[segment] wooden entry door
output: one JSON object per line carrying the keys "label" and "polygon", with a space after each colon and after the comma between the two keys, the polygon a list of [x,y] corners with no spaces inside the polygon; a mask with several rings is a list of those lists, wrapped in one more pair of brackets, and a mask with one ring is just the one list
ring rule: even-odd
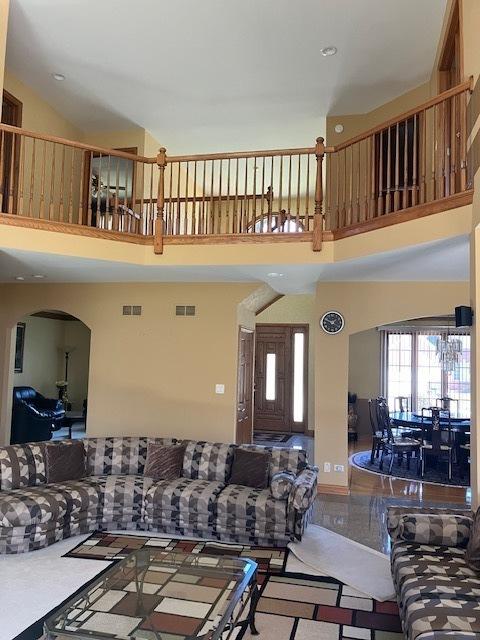
{"label": "wooden entry door", "polygon": [[305,433],[307,426],[307,417],[308,325],[269,324],[271,325],[256,325],[255,361],[254,424],[254,429],[272,431]]}
{"label": "wooden entry door", "polygon": [[[17,141],[14,142],[14,133],[4,132],[0,142],[1,169],[0,178],[0,212],[5,213],[17,213],[17,202],[18,180],[20,149],[20,141],[17,135]],[[2,124],[18,127],[22,126],[22,103],[4,89],[3,93],[1,119]]]}
{"label": "wooden entry door", "polygon": [[239,332],[238,357],[237,396],[237,416],[236,439],[236,444],[248,444],[252,443],[253,435],[253,382],[254,360],[254,331],[240,327]]}

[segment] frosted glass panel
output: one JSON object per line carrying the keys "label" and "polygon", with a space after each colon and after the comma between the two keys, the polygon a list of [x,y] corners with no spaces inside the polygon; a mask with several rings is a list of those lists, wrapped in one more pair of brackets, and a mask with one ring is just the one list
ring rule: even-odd
{"label": "frosted glass panel", "polygon": [[293,395],[293,418],[294,422],[303,422],[304,416],[304,333],[294,333],[294,372]]}
{"label": "frosted glass panel", "polygon": [[266,393],[265,398],[270,401],[274,401],[276,397],[276,354],[268,353],[266,359]]}

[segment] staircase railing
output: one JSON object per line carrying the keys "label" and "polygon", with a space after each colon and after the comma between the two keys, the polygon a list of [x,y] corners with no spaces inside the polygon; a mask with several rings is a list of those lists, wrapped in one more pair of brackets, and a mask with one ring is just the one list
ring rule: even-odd
{"label": "staircase railing", "polygon": [[[34,219],[79,228],[100,230],[110,237],[149,237],[156,252],[161,254],[165,242],[225,242],[243,240],[309,240],[315,250],[320,250],[324,240],[371,228],[373,222],[403,211],[412,210],[468,193],[470,188],[467,161],[467,103],[472,83],[466,82],[401,115],[334,147],[325,147],[323,138],[318,138],[313,147],[229,153],[171,156],[162,148],[155,159],[44,135],[0,124],[0,213],[18,216],[16,220]],[[0,215],[1,221],[12,223],[12,217]]]}

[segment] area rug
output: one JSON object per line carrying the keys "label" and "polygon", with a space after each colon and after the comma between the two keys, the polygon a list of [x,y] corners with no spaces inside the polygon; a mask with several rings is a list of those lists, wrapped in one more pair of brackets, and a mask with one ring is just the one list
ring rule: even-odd
{"label": "area rug", "polygon": [[389,559],[386,555],[317,525],[310,525],[303,536],[301,543],[290,543],[289,547],[292,553],[302,562],[317,572],[331,576],[357,590],[379,601],[387,601],[394,598],[394,588],[391,576]]}
{"label": "area rug", "polygon": [[[262,640],[348,640],[353,639],[384,640],[403,640],[397,606],[394,601],[378,602],[328,576],[313,576],[303,573],[282,572],[281,574],[265,574],[261,576],[261,596],[257,606],[256,625]],[[132,608],[136,609],[134,593],[126,592],[124,596],[126,604],[120,612],[123,603],[120,589],[117,597],[111,604],[116,623],[123,622],[128,626]],[[56,608],[13,640],[39,640],[42,636],[43,621],[60,608]],[[142,598],[142,607],[152,607],[152,614],[162,599],[161,590],[164,585],[158,584],[158,592]],[[247,622],[243,622],[232,636],[236,640],[252,638]],[[159,630],[146,630],[131,633],[128,637],[149,638],[159,637]],[[94,611],[87,611],[82,619],[87,629],[89,616],[100,615]],[[107,618],[110,611],[103,607],[101,615]],[[194,611],[188,610],[188,620],[197,615]],[[178,636],[162,635],[162,637],[177,638]]]}
{"label": "area rug", "polygon": [[184,539],[164,538],[152,536],[140,536],[96,531],[85,540],[65,554],[62,557],[115,561],[125,558],[129,553],[143,547],[158,548],[164,551],[173,551],[196,554],[224,555],[253,558],[258,563],[260,573],[280,573],[285,570],[289,552],[288,548],[242,545],[208,541],[201,541]]}
{"label": "area rug", "polygon": [[[470,481],[469,477],[461,477],[458,469],[455,464],[453,467],[452,480],[448,480],[446,463],[440,464],[439,468],[432,466],[427,467],[423,481],[417,474],[417,460],[412,460],[410,464],[410,469],[407,469],[405,460],[400,465],[396,457],[393,467],[391,476],[396,478],[449,486],[466,487],[470,486]],[[379,459],[375,458],[373,464],[370,463],[371,450],[355,453],[350,460],[351,464],[356,467],[374,473],[382,475],[390,475],[388,472],[390,457],[388,456],[384,462],[383,470],[381,471],[379,467]]]}
{"label": "area rug", "polygon": [[289,441],[292,436],[290,435],[260,431],[254,431],[253,438],[253,443],[264,443],[279,444],[283,444]]}

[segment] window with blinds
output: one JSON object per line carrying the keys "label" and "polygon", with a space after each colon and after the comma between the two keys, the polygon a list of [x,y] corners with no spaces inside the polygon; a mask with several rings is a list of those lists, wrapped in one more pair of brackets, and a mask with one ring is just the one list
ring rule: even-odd
{"label": "window with blinds", "polygon": [[[423,407],[435,406],[440,398],[448,397],[456,401],[451,404],[452,415],[470,416],[470,334],[464,330],[433,329],[415,329],[383,330],[382,351],[382,366],[383,394],[387,397],[390,410],[398,409],[398,397],[408,398],[408,405],[411,410],[420,412]],[[452,371],[445,371],[437,354],[437,343],[438,339],[461,340],[462,349],[458,362]]]}

